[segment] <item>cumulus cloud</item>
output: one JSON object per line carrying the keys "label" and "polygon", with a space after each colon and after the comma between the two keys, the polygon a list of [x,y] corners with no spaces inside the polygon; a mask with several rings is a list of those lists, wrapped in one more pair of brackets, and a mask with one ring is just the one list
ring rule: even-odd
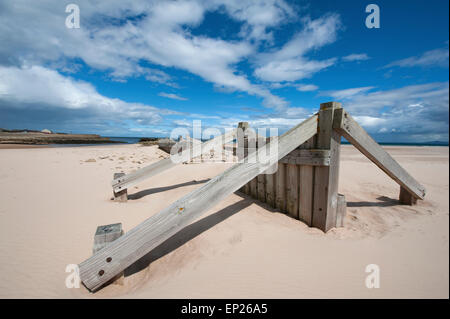
{"label": "cumulus cloud", "polygon": [[397,135],[400,140],[408,140],[412,142],[423,142],[437,140],[448,140],[449,124],[448,118],[449,114],[449,82],[437,82],[418,85],[412,85],[390,90],[377,90],[373,87],[363,87],[322,93],[342,102],[344,107],[371,133],[391,133],[394,139]]}
{"label": "cumulus cloud", "polygon": [[449,52],[448,48],[446,49],[437,49],[426,52],[419,56],[415,56],[404,59],[398,60],[390,63],[383,68],[396,67],[394,66],[403,67],[413,67],[417,66],[422,67],[432,66],[445,67],[449,67]]}
{"label": "cumulus cloud", "polygon": [[60,114],[62,110],[66,110],[70,118],[66,117],[67,120],[77,121],[88,113],[90,124],[103,125],[109,121],[121,125],[129,121],[137,125],[153,125],[163,122],[163,115],[177,115],[182,113],[166,109],[161,109],[153,106],[140,103],[129,103],[120,99],[106,97],[102,95],[89,83],[64,76],[54,70],[39,66],[23,67],[7,66],[0,66],[0,108],[12,110],[21,110],[30,114],[40,113],[45,114],[56,113]]}
{"label": "cumulus cloud", "polygon": [[246,1],[238,0],[229,0],[224,2],[220,1],[213,1],[213,3],[224,6],[227,13],[236,20],[244,22],[244,24],[241,29],[240,35],[250,40],[264,41],[273,41],[273,33],[267,30],[268,28],[273,27],[286,22],[294,18],[295,14],[294,10],[285,1],[275,0],[250,0]]}
{"label": "cumulus cloud", "polygon": [[[197,75],[218,87],[224,87],[230,90],[240,91],[263,98],[264,105],[270,107],[283,107],[287,104],[282,98],[275,96],[265,87],[251,83],[245,75],[235,72],[235,65],[255,53],[256,47],[249,42],[250,39],[263,39],[269,37],[266,29],[281,23],[285,18],[293,15],[292,9],[284,1],[276,0],[243,2],[239,1],[206,1],[194,0],[162,2],[158,1],[148,1],[139,3],[130,0],[110,1],[106,3],[81,0],[76,3],[80,6],[81,29],[66,29],[64,22],[66,17],[65,3],[46,0],[31,3],[22,0],[18,0],[13,3],[3,3],[0,12],[0,42],[9,44],[0,47],[0,64],[20,66],[25,65],[40,65],[73,59],[80,59],[90,67],[107,72],[116,80],[124,81],[129,77],[144,76],[147,80],[172,86],[177,86],[169,75],[161,69],[143,67],[143,61],[166,68],[178,68]],[[246,33],[241,41],[226,41],[216,38],[192,35],[189,29],[201,25],[206,11],[225,10],[232,18],[242,22]]]}

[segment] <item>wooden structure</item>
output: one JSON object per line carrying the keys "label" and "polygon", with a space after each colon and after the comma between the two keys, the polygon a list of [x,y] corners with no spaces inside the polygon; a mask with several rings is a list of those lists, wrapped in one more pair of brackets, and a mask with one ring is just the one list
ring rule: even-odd
{"label": "wooden structure", "polygon": [[[220,136],[214,138],[204,143],[202,143],[197,147],[182,147],[182,144],[176,151],[178,158],[176,161],[173,157],[164,159],[149,165],[131,173],[130,174],[116,173],[112,182],[113,192],[114,198],[120,201],[127,201],[127,195],[126,190],[135,185],[141,181],[161,173],[166,170],[171,168],[180,163],[188,161],[193,158],[200,156],[219,146],[232,141],[235,137],[236,133],[236,128]],[[191,145],[197,145],[194,141]],[[181,149],[181,153],[177,151]]]}
{"label": "wooden structure", "polygon": [[[99,226],[98,225],[94,238],[93,253],[94,255],[99,251],[103,249],[108,245],[118,238],[123,235],[122,225],[121,223],[112,224]],[[111,279],[110,279],[108,283],[114,282],[114,283],[122,285],[124,278],[122,271],[115,276]]]}
{"label": "wooden structure", "polygon": [[341,135],[333,129],[333,119],[335,110],[342,108],[339,102],[322,103],[318,116],[318,129],[316,134],[287,155],[280,159],[278,163],[278,168],[275,174],[260,174],[244,186],[241,191],[283,212],[294,218],[302,221],[309,225],[325,231],[337,226],[337,219],[341,225],[345,214],[345,198],[342,194],[340,201],[338,197],[339,165]]}
{"label": "wooden structure", "polygon": [[[326,231],[333,227],[342,226],[345,207],[345,198],[338,193],[340,143],[341,134],[391,177],[401,186],[400,199],[403,203],[413,204],[418,199],[424,199],[425,190],[344,111],[338,102],[322,103],[319,112],[282,135],[271,139],[268,143],[252,150],[250,140],[247,143],[247,151],[240,152],[240,161],[199,188],[179,199],[157,214],[152,216],[79,265],[81,280],[88,289],[94,291],[156,247],[185,227],[191,222],[217,203],[241,188],[253,197],[263,201],[310,225]],[[144,170],[145,174],[133,175],[127,180],[118,179],[119,185],[129,185],[172,164],[169,159],[152,164],[159,168]],[[275,174],[267,175],[263,174],[277,162],[279,167]],[[278,152],[269,152],[271,143],[278,142]],[[257,161],[268,155],[268,161]],[[214,143],[214,139],[205,143]]]}

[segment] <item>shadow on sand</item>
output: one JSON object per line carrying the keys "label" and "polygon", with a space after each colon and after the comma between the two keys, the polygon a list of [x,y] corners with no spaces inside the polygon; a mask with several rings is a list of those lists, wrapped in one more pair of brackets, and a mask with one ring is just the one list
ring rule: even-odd
{"label": "shadow on sand", "polygon": [[141,198],[152,194],[166,191],[181,187],[189,186],[191,185],[195,185],[208,182],[211,179],[205,179],[198,181],[194,180],[189,182],[182,183],[164,187],[160,187],[143,190],[133,194],[129,194],[128,197],[129,200],[136,200]]}

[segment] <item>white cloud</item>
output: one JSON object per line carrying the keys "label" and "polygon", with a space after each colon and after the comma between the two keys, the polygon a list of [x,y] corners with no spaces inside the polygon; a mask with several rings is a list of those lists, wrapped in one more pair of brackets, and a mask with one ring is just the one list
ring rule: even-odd
{"label": "white cloud", "polygon": [[415,56],[400,60],[398,60],[388,64],[383,68],[388,68],[396,66],[401,67],[411,67],[418,66],[423,67],[430,66],[449,67],[449,52],[448,48],[446,49],[437,49],[426,52],[419,56]]}
{"label": "white cloud", "polygon": [[374,88],[374,87],[369,86],[367,87],[352,88],[341,90],[327,91],[321,92],[321,95],[328,96],[330,96],[337,100],[341,100],[350,98],[355,96],[363,92],[369,91],[370,90]]}
{"label": "white cloud", "polygon": [[394,133],[399,136],[401,135],[403,140],[408,140],[412,142],[423,142],[435,140],[448,140],[449,92],[449,82],[438,82],[418,85],[412,85],[390,90],[382,90],[374,91],[373,87],[354,88],[345,90],[322,93],[342,102],[344,107],[354,117],[371,133]]}
{"label": "white cloud", "polygon": [[351,54],[342,58],[343,61],[351,62],[356,61],[362,61],[370,59],[370,57],[365,53],[361,53],[363,54]]}
{"label": "white cloud", "polygon": [[184,101],[189,100],[186,98],[182,97],[172,93],[169,93],[161,92],[157,95],[164,97],[177,100]]}
{"label": "white cloud", "polygon": [[332,58],[318,61],[316,60],[310,60],[305,56],[309,51],[320,48],[335,41],[337,36],[337,32],[341,25],[341,23],[339,15],[334,14],[322,17],[315,20],[308,19],[304,19],[304,27],[302,31],[298,33],[287,43],[279,50],[274,52],[261,54],[257,62],[258,66],[253,74],[262,80],[275,82],[284,81],[293,81],[310,77],[315,73],[334,64],[337,58]]}
{"label": "white cloud", "polygon": [[317,90],[319,87],[315,85],[311,84],[301,84],[297,86],[297,90],[302,92],[313,91]]}
{"label": "white cloud", "polygon": [[79,110],[90,114],[100,123],[107,121],[123,122],[129,120],[141,125],[149,125],[163,122],[162,115],[175,115],[181,113],[165,109],[160,109],[156,107],[139,103],[128,103],[122,100],[103,96],[89,83],[63,76],[56,71],[39,66],[25,67],[20,68],[12,66],[8,67],[0,66],[0,102],[3,106],[26,109],[31,112],[35,109],[47,108],[54,109]]}
{"label": "white cloud", "polygon": [[[67,29],[64,23],[66,16],[65,3],[46,0],[30,2],[22,0],[18,0],[13,3],[3,3],[0,12],[0,42],[9,44],[0,47],[0,65],[40,65],[79,58],[92,68],[108,72],[115,80],[124,81],[129,77],[144,76],[147,80],[172,86],[177,86],[169,75],[161,70],[144,67],[142,61],[167,68],[178,68],[197,75],[218,87],[224,87],[232,91],[240,91],[263,98],[264,105],[270,107],[286,107],[286,102],[281,98],[273,95],[268,89],[250,82],[246,76],[235,71],[235,65],[255,53],[257,48],[248,40],[268,37],[267,29],[285,21],[293,12],[289,5],[280,0],[254,1],[250,2],[217,0],[210,2],[197,0],[169,2],[149,1],[139,3],[130,0],[112,1],[105,3],[79,0],[81,23],[81,29]],[[190,29],[200,25],[206,12],[223,9],[233,18],[243,22],[248,34],[241,41],[227,41],[215,38],[191,34]]]}
{"label": "white cloud", "polygon": [[219,5],[224,5],[226,12],[234,19],[245,23],[241,30],[240,35],[250,40],[263,40],[270,41],[274,38],[272,32],[268,32],[267,29],[289,21],[295,17],[294,10],[286,2],[279,0],[249,0],[245,1],[239,0],[229,0],[225,1],[212,1]]}

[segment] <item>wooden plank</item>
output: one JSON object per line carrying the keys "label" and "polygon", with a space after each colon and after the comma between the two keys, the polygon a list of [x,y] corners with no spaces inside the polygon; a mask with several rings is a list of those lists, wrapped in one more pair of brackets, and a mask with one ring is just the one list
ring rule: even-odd
{"label": "wooden plank", "polygon": [[235,138],[236,133],[236,129],[235,129],[201,144],[201,147],[195,147],[192,149],[185,149],[178,157],[179,161],[175,163],[173,158],[167,158],[154,163],[112,181],[113,190],[117,193],[132,186],[133,186],[141,181],[151,177],[171,168],[178,164],[199,156],[204,153],[208,153],[211,149],[223,144],[230,142]]}
{"label": "wooden plank", "polygon": [[418,199],[423,199],[426,192],[425,188],[420,184],[405,170],[399,165],[397,161],[390,156],[378,143],[374,141],[362,127],[344,110],[340,110],[336,115],[333,127],[341,134],[362,153],[367,157],[388,175],[408,192]]}
{"label": "wooden plank", "polygon": [[317,132],[317,116],[315,115],[296,126],[278,138],[278,152],[270,153],[268,162],[259,162],[256,158],[262,158],[264,154],[268,154],[269,144],[254,153],[250,154],[248,163],[238,163],[212,179],[202,186],[181,198],[160,212],[152,216],[100,251],[95,255],[79,264],[80,278],[84,285],[91,290],[96,290],[109,280],[175,234],[222,200],[237,190],[243,185],[265,171],[273,164],[311,137]]}
{"label": "wooden plank", "polygon": [[317,166],[329,166],[331,161],[331,154],[329,150],[301,150],[297,149],[292,152],[280,160],[281,163],[290,164]]}
{"label": "wooden plank", "polygon": [[[127,190],[128,189],[124,189],[116,193],[113,189],[113,199],[114,201],[123,202],[127,202],[128,197]],[[114,173],[113,179],[117,179],[122,177],[126,174],[122,173]]]}
{"label": "wooden plank", "polygon": [[286,190],[285,186],[286,182],[286,164],[280,163],[278,163],[278,168],[276,173],[275,174],[275,207],[279,209],[282,213],[286,212]]}
{"label": "wooden plank", "polygon": [[257,177],[255,177],[249,182],[250,184],[250,196],[255,199],[257,199],[258,198],[258,194],[257,190],[258,188]]}
{"label": "wooden plank", "polygon": [[265,174],[266,184],[265,182],[266,199],[266,203],[272,207],[276,208],[275,207],[275,175],[277,174]]}
{"label": "wooden plank", "polygon": [[[314,172],[315,168],[310,165],[300,165],[299,168],[300,172],[299,191],[299,219],[305,223],[309,226],[312,226],[313,202],[314,176]],[[300,146],[300,150],[308,150],[314,148],[316,142],[314,137],[313,137],[307,141]]]}
{"label": "wooden plank", "polygon": [[257,185],[258,183],[257,190],[257,199],[262,202],[264,202],[266,201],[265,194],[266,196],[265,185],[265,174],[261,174],[257,176]]}
{"label": "wooden plank", "polygon": [[336,102],[330,102],[321,104],[319,115],[318,134],[316,138],[316,148],[330,150],[331,154],[330,166],[319,166],[315,168],[314,185],[314,196],[313,207],[312,226],[320,229],[326,232],[330,229],[336,226],[337,201],[338,187],[340,148],[341,135],[333,129],[334,110],[341,108],[341,104]]}
{"label": "wooden plank", "polygon": [[[103,249],[116,239],[123,235],[122,225],[121,223],[112,224],[99,226],[98,226],[94,237],[93,254],[95,254],[102,249]],[[124,275],[122,271],[117,275],[108,281],[113,284],[123,285],[124,281]]]}
{"label": "wooden plank", "polygon": [[338,194],[337,209],[337,214],[336,227],[344,227],[344,221],[346,213],[346,203],[345,196],[342,194]]}
{"label": "wooden plank", "polygon": [[306,165],[299,166],[300,172],[299,199],[299,219],[305,223],[309,226],[312,226],[313,202],[314,178],[314,167]]}
{"label": "wooden plank", "polygon": [[[248,155],[248,138],[245,133],[249,128],[249,123],[247,122],[239,122],[238,125],[236,137],[237,142],[236,145],[236,150],[234,151],[234,155],[236,155],[239,162],[243,161]],[[249,194],[250,188],[248,183],[247,183],[239,190],[245,194]]]}
{"label": "wooden plank", "polygon": [[299,217],[298,210],[299,212],[299,173],[298,166],[294,164],[287,164],[286,183],[286,209],[288,214],[292,217],[298,219]]}

